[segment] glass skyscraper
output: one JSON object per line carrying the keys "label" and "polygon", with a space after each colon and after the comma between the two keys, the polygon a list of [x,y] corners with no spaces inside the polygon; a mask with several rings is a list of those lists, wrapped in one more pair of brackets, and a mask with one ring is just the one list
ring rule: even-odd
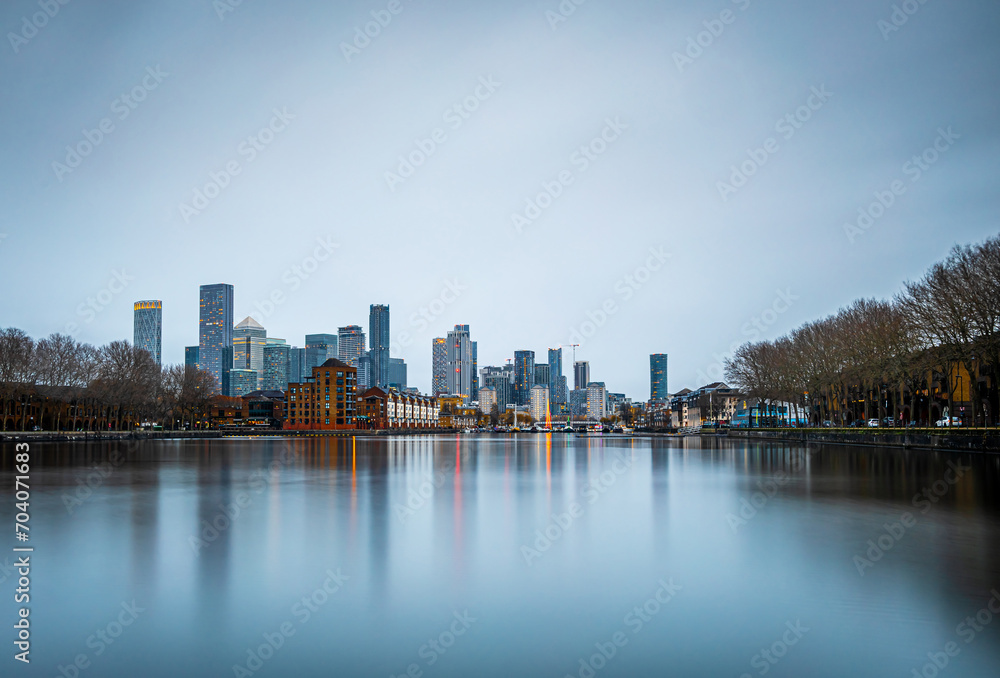
{"label": "glass skyscraper", "polygon": [[339,358],[338,343],[338,335],[330,334],[314,334],[305,336],[306,361],[306,372],[311,375],[313,368],[323,365],[327,360]]}
{"label": "glass skyscraper", "polygon": [[291,347],[282,341],[278,343],[268,339],[268,343],[264,349],[264,367],[263,390],[285,391],[289,382],[298,383],[299,377],[295,375],[294,379],[290,379],[289,372],[289,367]]}
{"label": "glass skyscraper", "polygon": [[471,341],[469,325],[455,325],[454,330],[448,333],[446,343],[447,356],[446,369],[446,387],[449,395],[464,395],[470,403],[475,398],[478,385],[478,378],[475,372],[476,366],[476,343]]}
{"label": "glass skyscraper", "polygon": [[432,377],[431,394],[436,396],[448,393],[448,382],[447,373],[448,351],[446,338],[434,338],[432,341]]}
{"label": "glass skyscraper", "polygon": [[532,351],[515,351],[514,365],[515,379],[514,386],[515,404],[522,406],[527,405],[530,400],[530,390],[535,382],[534,370],[535,364],[535,353]]}
{"label": "glass skyscraper", "polygon": [[265,328],[257,323],[252,317],[248,317],[235,326],[233,334],[234,360],[233,368],[241,370],[252,370],[256,372],[258,381],[255,390],[263,388],[264,372],[264,352],[267,334]]}
{"label": "glass skyscraper", "polygon": [[[234,287],[228,284],[215,284],[200,286],[199,341],[199,365],[201,369],[207,371],[215,378],[218,392],[222,392],[224,369],[227,373],[231,368],[234,322]],[[224,354],[228,355],[230,363],[226,366]]]}
{"label": "glass skyscraper", "polygon": [[157,365],[161,365],[162,311],[162,302],[157,300],[139,301],[134,303],[134,346],[145,350],[151,354]]}
{"label": "glass skyscraper", "polygon": [[360,359],[365,352],[365,333],[362,327],[355,325],[338,328],[338,348],[339,360],[354,368],[358,368]]}
{"label": "glass skyscraper", "polygon": [[583,361],[578,361],[574,363],[574,390],[586,389],[590,382],[590,373],[589,362]]}
{"label": "glass skyscraper", "polygon": [[668,354],[652,354],[650,357],[650,401],[666,402],[668,398]]}
{"label": "glass skyscraper", "polygon": [[388,305],[370,305],[369,332],[371,367],[372,373],[370,379],[373,385],[385,389],[389,383],[390,347],[390,313]]}
{"label": "glass skyscraper", "polygon": [[389,377],[389,386],[396,388],[402,391],[407,388],[407,367],[403,358],[390,358]]}
{"label": "glass skyscraper", "polygon": [[189,347],[185,347],[185,366],[197,369],[199,361],[199,346],[191,346]]}

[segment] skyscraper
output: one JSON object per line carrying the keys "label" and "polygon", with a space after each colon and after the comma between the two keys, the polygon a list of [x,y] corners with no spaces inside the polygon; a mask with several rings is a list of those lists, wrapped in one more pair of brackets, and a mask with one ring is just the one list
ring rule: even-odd
{"label": "skyscraper", "polygon": [[432,341],[432,377],[431,394],[436,396],[448,393],[447,368],[448,356],[447,339],[443,338],[434,338]]}
{"label": "skyscraper", "polygon": [[607,392],[604,382],[591,382],[587,387],[587,418],[594,420],[599,420],[608,416],[607,399]]}
{"label": "skyscraper", "polygon": [[568,394],[566,384],[566,379],[563,373],[563,367],[562,348],[548,350],[550,402],[553,414],[565,414],[567,409],[568,401]]}
{"label": "skyscraper", "polygon": [[478,384],[474,370],[474,356],[475,342],[471,342],[469,325],[455,325],[454,329],[447,334],[447,365],[446,369],[447,381],[447,391],[449,395],[463,395],[471,402],[474,397],[474,390]]}
{"label": "skyscraper", "polygon": [[513,390],[513,371],[510,365],[502,367],[496,367],[488,366],[481,369],[481,380],[482,388],[491,388],[494,390],[497,403],[501,411],[505,409],[507,405],[514,403]]}
{"label": "skyscraper", "polygon": [[535,360],[535,355],[533,351],[523,350],[521,351],[515,351],[514,366],[515,377],[514,388],[515,403],[522,406],[527,405],[530,399],[530,390],[535,382],[534,372]]}
{"label": "skyscraper", "polygon": [[288,383],[304,383],[306,375],[304,367],[306,362],[305,348],[291,347],[289,350],[287,374]]}
{"label": "skyscraper", "polygon": [[388,385],[401,391],[407,389],[407,367],[404,359],[398,358],[390,358],[389,375]]}
{"label": "skyscraper", "polygon": [[359,360],[365,352],[365,333],[362,327],[355,325],[338,328],[338,348],[339,360],[355,368],[359,368]]}
{"label": "skyscraper", "polygon": [[667,354],[652,354],[650,357],[650,400],[658,402],[666,402],[668,398],[668,358]]}
{"label": "skyscraper", "polygon": [[390,313],[388,305],[374,304],[370,306],[369,333],[370,349],[372,365],[371,385],[386,388],[389,382],[390,346]]}
{"label": "skyscraper", "polygon": [[[199,367],[210,373],[216,380],[216,392],[223,392],[223,372],[232,368],[232,355],[234,320],[234,287],[228,284],[215,284],[200,286],[199,339]],[[226,366],[224,354],[228,356],[230,363]]]}
{"label": "skyscraper", "polygon": [[276,340],[268,339],[264,351],[264,375],[262,389],[285,392],[289,383],[298,383],[298,377],[293,380],[289,378],[289,365],[291,349],[283,340]]}
{"label": "skyscraper", "polygon": [[536,363],[534,375],[534,384],[542,385],[548,387],[550,383],[550,366],[545,363]]}
{"label": "skyscraper", "polygon": [[586,389],[590,382],[590,373],[589,362],[583,361],[578,361],[574,363],[574,389]]}
{"label": "skyscraper", "polygon": [[323,365],[328,359],[336,359],[339,357],[338,344],[338,335],[328,334],[313,334],[305,336],[306,364],[304,369],[307,374],[311,374],[313,368]]}
{"label": "skyscraper", "polygon": [[189,347],[185,347],[185,366],[197,369],[199,361],[199,346],[191,346]]}
{"label": "skyscraper", "polygon": [[536,384],[530,389],[529,408],[529,415],[537,422],[544,422],[550,410],[548,385],[543,384]]}
{"label": "skyscraper", "polygon": [[133,343],[135,347],[144,349],[151,354],[157,365],[161,365],[162,309],[162,302],[158,300],[140,301],[134,303],[134,339]]}
{"label": "skyscraper", "polygon": [[257,382],[255,390],[263,388],[264,374],[264,350],[267,343],[266,339],[267,335],[265,328],[249,316],[235,326],[233,333],[233,369],[250,370],[257,372]]}

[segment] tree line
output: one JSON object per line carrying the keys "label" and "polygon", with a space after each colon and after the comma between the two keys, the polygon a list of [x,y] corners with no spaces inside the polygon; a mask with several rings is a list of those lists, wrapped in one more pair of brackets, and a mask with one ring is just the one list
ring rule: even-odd
{"label": "tree line", "polygon": [[996,425],[999,408],[997,383],[1000,376],[1000,235],[979,244],[955,246],[944,260],[934,264],[919,280],[907,282],[892,299],[860,299],[827,318],[809,322],[777,340],[744,343],[725,363],[726,378],[751,398],[761,401],[764,412],[783,402],[807,412],[813,425],[828,421],[842,425],[869,418],[886,418],[932,426],[946,405],[951,416],[963,415],[965,425]]}
{"label": "tree line", "polygon": [[99,347],[77,341],[71,336],[56,333],[37,341],[18,328],[0,328],[0,400],[2,407],[0,430],[29,430],[35,412],[40,415],[33,425],[58,430],[75,430],[102,422],[118,430],[126,430],[146,422],[157,422],[174,429],[179,421],[193,428],[198,420],[205,417],[216,387],[214,377],[208,372],[180,364],[161,368],[150,353],[125,341],[115,341]]}

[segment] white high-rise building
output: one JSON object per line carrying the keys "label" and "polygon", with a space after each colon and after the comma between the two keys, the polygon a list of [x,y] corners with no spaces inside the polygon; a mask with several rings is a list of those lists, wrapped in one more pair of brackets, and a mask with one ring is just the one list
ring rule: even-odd
{"label": "white high-rise building", "polygon": [[587,418],[593,420],[599,420],[608,416],[607,411],[607,394],[604,382],[590,382],[587,387]]}
{"label": "white high-rise building", "polygon": [[487,386],[479,389],[479,411],[486,414],[491,414],[494,407],[497,406],[497,393],[496,389],[490,386]]}
{"label": "white high-rise building", "polygon": [[544,422],[549,412],[549,390],[547,385],[537,384],[530,389],[529,414],[536,422]]}

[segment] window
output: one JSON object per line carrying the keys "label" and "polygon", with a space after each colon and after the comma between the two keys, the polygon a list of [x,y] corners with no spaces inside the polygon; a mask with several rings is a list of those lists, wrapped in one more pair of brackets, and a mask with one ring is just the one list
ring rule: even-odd
{"label": "window", "polygon": [[342,372],[337,372],[337,377],[340,378],[344,376],[344,373]]}
{"label": "window", "polygon": [[325,424],[328,425],[330,425],[330,419],[328,418],[325,419]]}
{"label": "window", "polygon": [[342,379],[338,379],[336,384],[341,386],[344,384],[344,380]]}
{"label": "window", "polygon": [[328,395],[327,394],[325,398],[328,403],[330,400],[330,396]]}

